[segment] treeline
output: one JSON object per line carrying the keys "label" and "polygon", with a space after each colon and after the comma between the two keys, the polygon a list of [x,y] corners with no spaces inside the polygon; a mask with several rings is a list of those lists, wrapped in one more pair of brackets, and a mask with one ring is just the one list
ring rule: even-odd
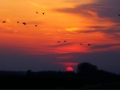
{"label": "treeline", "polygon": [[34,72],[30,70],[29,70],[25,72],[12,72],[0,71],[0,82],[1,80],[0,88],[11,89],[9,88],[13,89],[16,88],[20,88],[25,89],[23,88],[32,89],[32,88],[35,89],[39,88],[44,89],[55,89],[64,88],[69,89],[69,88],[73,89],[82,88],[109,88],[120,89],[120,75],[113,73],[98,69],[97,66],[91,64],[87,62],[83,62],[85,63],[78,64],[77,68],[77,72],[71,72],[53,71],[44,71]]}

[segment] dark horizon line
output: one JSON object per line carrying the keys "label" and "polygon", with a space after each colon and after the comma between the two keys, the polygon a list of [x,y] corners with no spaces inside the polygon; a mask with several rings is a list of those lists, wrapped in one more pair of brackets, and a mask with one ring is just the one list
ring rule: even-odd
{"label": "dark horizon line", "polygon": [[27,72],[29,70],[32,72],[46,72],[50,71],[55,72],[77,72],[75,71],[69,71],[57,70],[44,70],[34,71],[29,69],[25,71],[23,71],[25,70],[21,71],[17,70],[19,71],[15,70],[0,70],[1,73],[1,71],[12,72]]}
{"label": "dark horizon line", "polygon": [[[56,70],[44,70],[34,71],[29,69],[29,70],[23,71],[10,70],[0,70],[0,72],[9,72],[22,73],[26,73],[30,70],[30,73],[31,72],[35,73],[36,72],[66,72],[77,73],[77,71],[68,71]],[[120,73],[111,72],[106,70],[100,69],[98,71],[100,70],[101,72],[101,70],[107,72],[112,73],[118,75],[120,75]]]}

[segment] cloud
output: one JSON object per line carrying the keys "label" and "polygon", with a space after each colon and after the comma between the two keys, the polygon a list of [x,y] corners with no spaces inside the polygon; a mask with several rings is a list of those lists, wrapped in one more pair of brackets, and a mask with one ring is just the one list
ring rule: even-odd
{"label": "cloud", "polygon": [[67,56],[61,55],[63,56],[58,56],[58,60],[64,60],[62,61],[66,60],[69,60],[71,58],[75,58],[72,56]]}
{"label": "cloud", "polygon": [[116,46],[120,46],[120,43],[116,43],[118,44],[107,44],[95,45],[92,46],[92,44],[90,48],[93,49],[101,49],[106,48],[104,49],[109,48]]}
{"label": "cloud", "polygon": [[64,66],[65,67],[73,66],[77,66],[78,64],[78,62],[59,62],[54,64],[60,64]]}
{"label": "cloud", "polygon": [[30,1],[27,2],[35,6],[43,8],[47,8],[46,7],[35,3]]}
{"label": "cloud", "polygon": [[80,3],[89,3],[94,0],[84,0],[86,1],[82,0],[64,0],[64,2],[69,3],[73,3],[71,4],[75,3],[77,4]]}
{"label": "cloud", "polygon": [[109,37],[111,40],[111,38],[114,39],[118,39],[119,41],[120,37],[120,30],[119,29],[109,28],[110,29],[105,29],[101,30],[103,29],[99,30],[101,29],[93,30],[79,30],[75,32],[80,33],[85,33],[86,34],[99,32],[104,34],[105,37]]}
{"label": "cloud", "polygon": [[43,24],[43,22],[39,21],[28,21],[27,24]]}
{"label": "cloud", "polygon": [[79,33],[79,32],[82,33],[93,33],[100,32],[106,34],[107,34],[120,33],[120,30],[116,29],[110,29],[106,30],[83,30],[75,31]]}
{"label": "cloud", "polygon": [[108,28],[105,26],[87,26],[88,28],[92,28],[99,29]]}
{"label": "cloud", "polygon": [[[73,8],[61,8],[53,9],[53,11],[58,12],[73,14],[78,15],[76,16],[81,16],[81,15],[85,17],[93,19],[95,21],[97,21],[96,23],[97,24],[97,22],[100,22],[101,22],[101,25],[103,21],[104,22],[108,22],[113,24],[115,25],[107,26],[109,25],[99,26],[100,25],[96,26],[89,26],[87,27],[86,25],[86,28],[89,28],[85,30],[74,30],[74,32],[77,32],[75,34],[86,33],[86,34],[99,32],[103,34],[107,37],[113,38],[116,39],[120,39],[120,29],[119,31],[120,25],[120,17],[117,15],[120,14],[119,12],[120,4],[119,6],[120,1],[110,0],[96,0],[94,1],[90,3],[86,3],[78,4]],[[72,31],[71,29],[71,32],[67,32],[67,34],[74,34]],[[75,0],[72,0],[69,2],[73,1]],[[94,18],[95,17],[97,18]]]}
{"label": "cloud", "polygon": [[51,33],[46,33],[43,35],[49,35],[53,33]]}
{"label": "cloud", "polygon": [[104,0],[96,0],[96,2],[84,4],[80,5],[82,4],[77,5],[73,8],[63,8],[55,9],[53,10],[59,12],[68,13],[82,15],[86,17],[92,18],[93,17],[104,18],[104,19],[113,21],[117,23],[118,23],[120,22],[119,18],[120,18],[118,15],[120,6],[118,3],[120,3],[120,1],[118,0],[119,1],[111,0],[106,1]]}
{"label": "cloud", "polygon": [[116,25],[111,25],[110,27],[104,26],[98,26],[100,25],[96,26],[92,25],[94,26],[86,26],[87,29],[79,30],[81,29],[78,30],[70,31],[66,30],[69,31],[64,34],[86,34],[95,33],[99,33],[97,32],[101,33],[106,37],[108,37],[114,39],[120,39],[120,29],[118,28],[120,28],[118,24],[114,24]]}
{"label": "cloud", "polygon": [[74,28],[67,28],[64,30],[70,31],[79,30],[79,28],[72,27]]}
{"label": "cloud", "polygon": [[17,33],[19,31],[15,30],[12,30],[11,28],[5,27],[7,28],[0,28],[0,33]]}
{"label": "cloud", "polygon": [[6,19],[7,22],[11,23],[11,20],[10,19]]}

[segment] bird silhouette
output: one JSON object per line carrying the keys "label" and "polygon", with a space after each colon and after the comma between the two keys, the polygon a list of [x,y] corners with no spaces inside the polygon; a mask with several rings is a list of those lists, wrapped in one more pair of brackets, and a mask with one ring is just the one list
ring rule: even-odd
{"label": "bird silhouette", "polygon": [[23,22],[24,25],[27,25],[25,24],[27,23]]}
{"label": "bird silhouette", "polygon": [[37,10],[36,13],[38,14]]}
{"label": "bird silhouette", "polygon": [[4,23],[6,23],[6,21],[1,22]]}
{"label": "bird silhouette", "polygon": [[45,13],[46,12],[41,13],[44,15]]}
{"label": "bird silhouette", "polygon": [[60,43],[60,41],[57,42]]}
{"label": "bird silhouette", "polygon": [[88,44],[89,47],[91,44]]}
{"label": "bird silhouette", "polygon": [[35,25],[36,27],[38,26],[36,25]]}
{"label": "bird silhouette", "polygon": [[65,39],[64,42],[67,42]]}
{"label": "bird silhouette", "polygon": [[120,14],[117,15],[120,16]]}
{"label": "bird silhouette", "polygon": [[19,21],[16,22],[19,23]]}
{"label": "bird silhouette", "polygon": [[83,45],[81,42],[80,45]]}

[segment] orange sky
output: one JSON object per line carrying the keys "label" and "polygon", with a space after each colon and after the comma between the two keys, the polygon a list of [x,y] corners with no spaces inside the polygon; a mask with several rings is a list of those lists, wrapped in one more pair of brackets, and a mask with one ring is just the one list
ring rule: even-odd
{"label": "orange sky", "polygon": [[[78,34],[74,31],[79,30],[83,30],[90,29],[86,27],[89,26],[96,25],[103,26],[109,26],[115,23],[107,21],[106,22],[102,22],[102,23],[97,20],[101,19],[94,14],[96,13],[89,12],[91,13],[95,16],[94,19],[83,16],[79,16],[71,14],[64,13],[52,11],[52,9],[61,8],[73,8],[79,3],[77,2],[65,2],[65,0],[50,0],[52,1],[45,0],[41,1],[41,0],[16,0],[3,0],[5,1],[0,1],[0,7],[1,5],[0,11],[1,15],[0,13],[0,21],[7,20],[7,23],[3,24],[4,23],[0,23],[0,28],[2,28],[3,29],[0,34],[1,37],[0,40],[1,45],[7,44],[12,45],[17,48],[18,47],[19,47],[24,51],[34,53],[42,53],[40,49],[45,49],[42,51],[49,52],[53,52],[57,53],[66,52],[86,52],[87,50],[87,43],[91,43],[98,44],[102,42],[103,43],[107,43],[103,41],[98,42],[98,40],[101,40],[107,38],[100,33],[86,34],[84,33]],[[63,42],[64,38],[65,39],[72,44],[60,47],[57,47],[53,49],[49,49],[47,46],[57,45],[58,43],[57,42],[58,40],[62,40],[62,42],[58,44],[64,43]],[[79,2],[80,5],[94,2],[94,0],[85,0],[87,1],[83,1]],[[86,44],[86,46],[81,48],[79,45],[80,41],[82,44],[82,42]],[[21,23],[25,21],[28,24],[25,26]],[[38,27],[33,26],[38,23]],[[45,15],[42,15],[42,12],[45,12]],[[40,12],[38,13],[40,14],[36,14],[36,11]],[[20,23],[15,23],[20,20]],[[29,48],[31,48],[30,52]]]}
{"label": "orange sky", "polygon": [[[118,48],[120,48],[119,46],[116,46],[112,48],[100,49],[94,49],[96,50],[89,49],[88,43],[91,43],[94,47],[94,45],[113,44],[118,43],[119,39],[111,38],[107,35],[100,32],[90,33],[81,32],[81,31],[90,30],[100,30],[99,27],[108,27],[106,28],[102,28],[102,30],[106,30],[110,28],[114,28],[118,30],[119,26],[115,27],[116,23],[108,18],[103,18],[99,17],[98,12],[86,9],[82,11],[84,12],[80,14],[70,13],[66,13],[69,12],[75,12],[71,10],[74,10],[75,8],[79,8],[80,5],[95,3],[99,4],[98,0],[69,0],[17,0],[1,0],[0,3],[0,22],[1,20],[0,27],[0,48],[7,47],[13,47],[23,52],[37,55],[51,53],[58,53],[62,54],[62,53],[89,52],[95,52]],[[93,16],[91,17],[87,16],[86,17],[84,13],[88,13],[89,14]],[[24,25],[23,26],[22,22],[26,22],[28,24]],[[1,22],[5,20],[8,22],[4,23]],[[78,45],[83,42],[83,46]],[[61,9],[61,11],[57,11],[57,9]],[[45,11],[45,15],[41,14]],[[35,27],[35,24],[39,25],[37,26],[39,27]],[[59,43],[56,42],[60,40],[61,42]],[[62,42],[67,39],[67,42]],[[40,13],[36,14],[36,12],[37,11]],[[90,8],[94,10],[96,8]],[[17,23],[18,20],[21,23]],[[96,27],[95,29],[95,26],[99,26],[98,28]]]}

